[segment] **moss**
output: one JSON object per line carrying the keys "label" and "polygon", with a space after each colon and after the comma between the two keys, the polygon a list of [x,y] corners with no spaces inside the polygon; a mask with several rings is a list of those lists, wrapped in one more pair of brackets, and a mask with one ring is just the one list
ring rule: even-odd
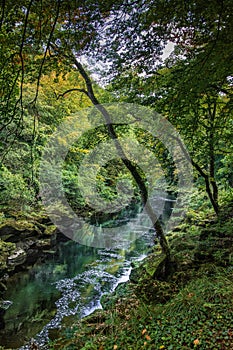
{"label": "moss", "polygon": [[9,242],[5,242],[0,239],[0,270],[2,270],[6,268],[7,266],[7,259],[12,253],[16,248],[16,245],[13,243]]}
{"label": "moss", "polygon": [[5,228],[6,227],[10,227],[14,230],[19,231],[34,231],[35,229],[35,224],[31,222],[24,220],[16,220],[12,218],[7,218],[9,219],[5,219],[3,223],[0,226],[0,230]]}
{"label": "moss", "polygon": [[44,232],[46,235],[52,235],[57,231],[57,227],[54,225],[51,225],[47,226]]}

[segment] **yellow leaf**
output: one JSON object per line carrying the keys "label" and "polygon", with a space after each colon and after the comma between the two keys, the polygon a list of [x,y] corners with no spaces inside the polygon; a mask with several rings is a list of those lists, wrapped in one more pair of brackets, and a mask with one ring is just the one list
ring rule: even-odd
{"label": "yellow leaf", "polygon": [[144,335],[147,331],[148,330],[144,329],[142,331],[142,335]]}
{"label": "yellow leaf", "polygon": [[191,298],[195,295],[192,293],[188,293],[188,297]]}
{"label": "yellow leaf", "polygon": [[193,342],[195,346],[200,344],[200,343],[199,339],[195,339]]}
{"label": "yellow leaf", "polygon": [[113,348],[115,350],[119,347],[116,345],[114,345]]}

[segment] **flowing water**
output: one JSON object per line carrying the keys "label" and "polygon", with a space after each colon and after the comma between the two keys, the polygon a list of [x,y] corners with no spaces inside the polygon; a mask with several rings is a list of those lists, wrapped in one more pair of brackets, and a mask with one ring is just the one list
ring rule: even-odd
{"label": "flowing water", "polygon": [[[73,241],[59,243],[57,252],[51,255],[45,262],[36,264],[27,271],[17,273],[9,280],[8,289],[4,296],[7,305],[5,313],[1,320],[0,345],[13,349],[28,349],[28,342],[33,337],[42,348],[47,343],[49,329],[58,328],[64,316],[74,315],[78,318],[84,317],[96,309],[101,308],[100,299],[104,293],[113,291],[118,284],[128,280],[132,261],[140,260],[145,257],[149,249],[153,244],[154,234],[149,228],[148,218],[143,218],[138,226],[138,221],[132,222],[129,228],[129,235],[137,230],[141,231],[141,237],[136,240],[129,241],[128,247],[119,243],[119,247],[114,249],[99,249],[81,245]],[[122,229],[119,224],[119,235]]]}
{"label": "flowing water", "polygon": [[100,249],[79,245],[78,243],[71,241],[60,243],[58,248],[58,252],[50,257],[43,263],[37,263],[27,271],[17,273],[10,280],[8,284],[8,289],[3,298],[10,302],[4,316],[2,328],[5,327],[0,332],[0,345],[14,349],[18,349],[28,343],[28,340],[32,337],[41,345],[45,344],[48,339],[48,329],[58,327],[64,316],[75,315],[82,317],[89,314],[97,308],[101,308],[100,299],[104,293],[113,291],[118,284],[128,280],[131,268],[131,262],[142,259],[148,250],[148,246],[152,244],[152,234],[147,232],[139,239],[131,243],[128,249]]}

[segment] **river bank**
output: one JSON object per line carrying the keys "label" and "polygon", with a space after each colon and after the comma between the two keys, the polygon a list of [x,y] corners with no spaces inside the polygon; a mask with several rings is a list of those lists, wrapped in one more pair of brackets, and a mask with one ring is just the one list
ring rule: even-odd
{"label": "river bank", "polygon": [[46,215],[28,216],[25,215],[21,217],[13,217],[5,218],[0,225],[0,298],[6,289],[6,285],[8,278],[18,272],[26,269],[33,265],[38,260],[42,261],[48,256],[56,252],[58,242],[67,240],[67,238],[59,232]]}

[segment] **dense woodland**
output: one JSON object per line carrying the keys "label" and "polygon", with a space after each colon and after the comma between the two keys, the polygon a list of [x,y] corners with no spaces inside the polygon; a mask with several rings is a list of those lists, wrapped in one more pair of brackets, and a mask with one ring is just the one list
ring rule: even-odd
{"label": "dense woodland", "polygon": [[[103,199],[110,202],[117,199],[117,182],[121,179],[131,182],[134,193],[131,205],[141,202],[151,220],[159,246],[154,250],[162,256],[162,262],[151,280],[137,284],[135,295],[146,295],[146,303],[155,303],[154,297],[149,296],[151,289],[162,297],[155,302],[163,303],[185,286],[184,281],[193,283],[192,290],[185,291],[190,295],[197,289],[197,299],[192,305],[194,311],[196,304],[201,303],[201,290],[208,290],[208,298],[204,302],[212,313],[213,319],[223,312],[213,310],[219,301],[209,296],[213,284],[224,279],[226,287],[225,293],[228,312],[226,316],[226,324],[231,322],[229,314],[232,309],[232,253],[233,158],[233,0],[194,1],[176,0],[130,0],[102,1],[82,0],[76,1],[54,0],[50,1],[38,0],[2,1],[0,13],[0,43],[1,47],[0,66],[0,219],[2,228],[14,221],[33,223],[46,215],[41,196],[39,174],[44,147],[59,125],[73,115],[81,116],[80,111],[90,111],[96,108],[96,120],[103,119],[102,125],[91,129],[80,137],[69,149],[62,171],[63,190],[73,210],[89,220],[96,215],[96,211],[82,197],[77,176],[78,169],[87,153],[102,141],[114,140],[119,157],[108,162],[98,173],[97,184],[98,190]],[[131,137],[150,151],[159,162],[166,180],[166,191],[177,197],[177,180],[179,173],[171,153],[161,141],[146,131],[129,124],[128,119],[122,115],[122,124],[116,125],[111,121],[111,111],[106,104],[117,103],[137,104],[165,117],[179,134],[182,140],[180,147],[193,172],[193,186],[184,196],[185,212],[173,236],[156,217],[149,202],[146,176],[137,164],[137,159],[129,160],[119,137]],[[172,321],[168,324],[172,313],[177,314],[178,323],[184,322],[186,312],[178,308],[179,303],[184,305],[185,293],[182,289],[182,296],[166,309],[165,316],[157,315],[156,322],[152,318],[161,311],[148,306],[138,311],[143,319],[138,342],[128,334],[136,332],[121,313],[115,316],[116,330],[104,331],[99,325],[101,336],[88,345],[85,335],[73,336],[77,345],[62,343],[61,347],[87,349],[183,349],[197,348],[204,349],[232,349],[233,324],[227,326],[227,334],[222,337],[220,329],[210,331],[210,324],[203,327],[204,338],[213,337],[213,342],[200,342],[201,335],[189,330],[188,341],[180,336],[185,329],[177,329],[179,341],[177,346],[174,340],[176,328]],[[184,257],[187,252],[188,267],[193,272],[193,266],[189,260],[189,249],[195,251],[196,272],[199,266],[197,261],[212,263],[229,270],[213,273],[208,281],[193,281],[194,272],[184,279],[181,275],[186,273]],[[152,344],[154,323],[166,322],[170,335],[156,333],[156,344]],[[200,233],[208,246],[214,245],[217,250],[206,258],[197,242]],[[15,248],[9,240],[4,241],[3,232],[0,249],[5,253]],[[119,319],[124,319],[126,332],[117,340]],[[163,187],[159,174],[154,180],[153,186]],[[56,204],[62,216],[65,210],[58,199]],[[3,257],[1,262],[2,276],[6,271],[6,263]],[[223,282],[219,283],[215,297],[224,298],[219,291]],[[199,319],[193,310],[192,328]],[[227,236],[228,244],[214,244]],[[127,336],[130,340],[126,348],[121,347]],[[100,324],[110,315],[97,317]],[[158,286],[154,284],[157,276],[163,285]],[[77,119],[77,130],[85,121]],[[137,300],[131,300],[133,307],[137,309]],[[64,147],[66,140],[60,138],[60,145]],[[92,336],[97,332],[87,327]],[[107,215],[99,212],[100,220]],[[112,339],[106,338],[110,331]],[[206,319],[200,318],[200,322],[205,323]],[[108,219],[114,217],[110,212]],[[203,277],[201,271],[197,277]],[[212,235],[208,242],[210,231]]]}

